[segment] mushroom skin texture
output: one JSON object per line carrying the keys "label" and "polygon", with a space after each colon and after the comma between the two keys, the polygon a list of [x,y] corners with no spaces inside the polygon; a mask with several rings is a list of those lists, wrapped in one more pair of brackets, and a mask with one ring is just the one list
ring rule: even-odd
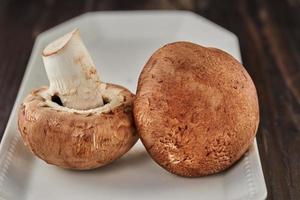
{"label": "mushroom skin texture", "polygon": [[32,153],[48,163],[65,168],[78,169],[82,170],[96,168],[110,163],[123,155],[135,144],[138,139],[135,128],[132,111],[134,96],[130,91],[120,86],[101,82],[92,59],[81,38],[78,29],[72,31],[50,43],[44,50],[42,55],[45,68],[49,81],[49,87],[43,87],[33,91],[26,97],[21,106],[18,117],[18,127],[25,145],[30,149]]}
{"label": "mushroom skin texture", "polygon": [[[65,168],[85,170],[83,169],[91,169],[106,165],[120,157],[128,151],[136,142],[138,137],[135,132],[132,111],[132,104],[134,96],[130,91],[120,86],[102,83],[102,88],[104,85],[104,98],[106,91],[108,94],[114,93],[119,97],[120,103],[111,108],[108,102],[100,110],[94,109],[86,111],[80,111],[63,107],[51,101],[51,96],[47,93],[48,87],[37,89],[27,96],[21,106],[19,113],[18,127],[24,142],[31,152],[49,164],[56,165]],[[109,94],[107,99],[109,100]]]}
{"label": "mushroom skin texture", "polygon": [[136,97],[134,104],[134,116],[137,129],[141,140],[150,155],[157,163],[168,171],[177,175],[188,177],[198,177],[220,172],[228,168],[241,158],[252,143],[256,134],[259,122],[259,105],[255,86],[246,70],[237,60],[225,52],[215,48],[208,48],[188,42],[175,42],[158,49],[151,57],[144,67],[139,78]]}

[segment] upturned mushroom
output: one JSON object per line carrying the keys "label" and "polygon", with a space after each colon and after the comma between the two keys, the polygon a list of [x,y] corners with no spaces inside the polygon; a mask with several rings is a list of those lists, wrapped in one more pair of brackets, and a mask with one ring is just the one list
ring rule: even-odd
{"label": "upturned mushroom", "polygon": [[138,138],[135,131],[132,113],[132,107],[134,96],[130,91],[121,86],[101,82],[98,76],[93,62],[79,35],[79,31],[76,29],[51,43],[44,49],[42,57],[48,78],[50,83],[50,87],[42,87],[31,92],[24,100],[19,111],[18,126],[25,145],[30,149],[32,153],[48,163],[56,165],[64,168],[79,169],[90,169],[106,165],[120,157],[128,151],[136,142]]}
{"label": "upturned mushroom", "polygon": [[194,177],[207,175],[223,171],[233,165],[247,150],[252,143],[258,127],[259,119],[259,110],[256,90],[250,76],[241,64],[231,56],[223,51],[213,48],[208,48],[188,42],[177,42],[166,45],[155,52],[146,64],[140,75],[137,90],[136,99],[134,103],[134,115],[137,128],[142,142],[151,156],[157,163],[170,172],[183,176]]}

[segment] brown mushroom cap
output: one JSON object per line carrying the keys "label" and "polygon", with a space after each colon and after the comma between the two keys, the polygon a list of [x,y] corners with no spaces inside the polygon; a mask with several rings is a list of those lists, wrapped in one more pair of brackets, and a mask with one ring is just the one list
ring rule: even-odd
{"label": "brown mushroom cap", "polygon": [[227,168],[240,159],[252,143],[256,133],[259,121],[259,110],[256,89],[249,75],[242,65],[226,52],[213,48],[207,48],[188,42],[176,42],[165,46],[156,51],[146,64],[140,76],[134,106],[134,116],[139,135],[144,145],[151,156],[157,163],[170,172],[178,175],[196,177],[216,173]]}
{"label": "brown mushroom cap", "polygon": [[62,109],[55,108],[46,103],[46,100],[43,95],[47,88],[41,88],[33,92],[26,97],[20,109],[18,125],[24,142],[33,153],[48,163],[66,168],[79,169],[90,169],[102,166],[110,163],[124,154],[135,144],[138,138],[135,132],[132,113],[132,103],[134,97],[132,93],[123,87],[111,84],[106,84],[106,91],[116,92],[123,97],[123,102],[119,105],[105,111],[106,112],[84,112],[66,111],[64,107],[56,105]]}

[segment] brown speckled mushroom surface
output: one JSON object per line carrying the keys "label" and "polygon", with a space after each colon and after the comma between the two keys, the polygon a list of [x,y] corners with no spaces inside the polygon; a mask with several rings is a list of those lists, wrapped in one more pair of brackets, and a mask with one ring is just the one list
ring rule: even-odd
{"label": "brown speckled mushroom surface", "polygon": [[[124,98],[121,104],[105,111],[101,112],[96,110],[92,111],[78,111],[62,107],[51,102],[45,95],[48,88],[41,88],[34,91],[26,97],[19,112],[19,118],[18,125],[25,145],[36,155],[48,163],[56,165],[61,167],[75,169],[90,169],[102,166],[108,164],[121,156],[125,153],[134,145],[138,138],[135,132],[132,114],[132,104],[134,96],[126,89],[120,86],[109,84],[104,84],[108,86],[104,89],[110,92],[114,91]],[[106,109],[104,104],[103,109]]]}
{"label": "brown speckled mushroom surface", "polygon": [[167,170],[177,175],[193,177],[208,175],[219,172],[227,168],[240,159],[252,143],[258,127],[259,119],[259,110],[256,89],[249,75],[242,65],[230,55],[218,49],[212,48],[207,48],[188,42],[177,42],[166,45],[155,52],[146,64],[139,78],[137,93],[134,105],[134,116],[139,135],[144,145],[151,156],[157,163]]}

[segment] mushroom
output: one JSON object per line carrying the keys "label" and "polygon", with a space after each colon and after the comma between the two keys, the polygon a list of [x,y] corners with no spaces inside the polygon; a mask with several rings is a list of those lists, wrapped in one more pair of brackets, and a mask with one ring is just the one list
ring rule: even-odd
{"label": "mushroom", "polygon": [[42,87],[31,92],[24,100],[19,111],[18,126],[25,145],[30,149],[32,153],[48,163],[65,168],[78,169],[90,169],[106,165],[120,157],[128,151],[136,142],[138,138],[135,129],[132,113],[132,107],[134,96],[130,91],[123,87],[117,85],[101,82],[97,74],[96,69],[92,60],[80,37],[79,31],[76,29],[51,43],[43,50],[43,60],[47,75],[50,83],[50,87]]}
{"label": "mushroom", "polygon": [[134,116],[139,136],[150,155],[157,163],[170,172],[182,176],[195,177],[218,173],[232,166],[247,150],[254,140],[259,122],[259,109],[256,89],[248,73],[240,63],[227,53],[218,49],[204,47],[188,42],[175,42],[158,49],[151,57],[140,74],[134,106]]}

